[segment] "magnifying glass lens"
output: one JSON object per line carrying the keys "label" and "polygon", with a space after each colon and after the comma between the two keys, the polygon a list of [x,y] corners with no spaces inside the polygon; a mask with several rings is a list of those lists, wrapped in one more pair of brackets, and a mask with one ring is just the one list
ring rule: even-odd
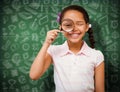
{"label": "magnifying glass lens", "polygon": [[62,21],[61,27],[63,31],[68,32],[72,31],[74,27],[74,25],[73,21],[69,19],[66,19]]}

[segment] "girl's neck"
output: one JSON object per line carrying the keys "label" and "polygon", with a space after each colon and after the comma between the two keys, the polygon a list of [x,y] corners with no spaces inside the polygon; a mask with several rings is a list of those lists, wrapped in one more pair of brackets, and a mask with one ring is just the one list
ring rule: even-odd
{"label": "girl's neck", "polygon": [[83,44],[83,41],[81,41],[77,43],[73,43],[69,41],[68,42],[69,50],[70,50],[75,54],[79,52]]}

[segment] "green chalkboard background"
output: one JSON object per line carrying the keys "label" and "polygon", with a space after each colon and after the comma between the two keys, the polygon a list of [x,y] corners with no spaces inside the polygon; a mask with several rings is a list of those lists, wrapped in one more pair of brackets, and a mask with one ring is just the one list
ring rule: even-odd
{"label": "green chalkboard background", "polygon": [[[55,88],[53,78],[53,66],[51,65],[50,67],[42,77],[38,80],[34,81],[29,78],[29,70],[32,63],[36,55],[40,49],[42,45],[47,31],[48,31],[54,28],[58,28],[58,23],[56,22],[57,14],[66,6],[73,4],[75,4],[83,6],[88,12],[90,16],[91,23],[94,30],[94,34],[96,42],[96,49],[98,49],[102,51],[105,57],[105,78],[106,92],[120,92],[120,45],[120,28],[119,30],[120,24],[120,5],[119,0],[0,0],[0,92],[54,92]],[[56,40],[53,44],[59,44],[63,43],[65,39],[62,35],[63,34],[59,34],[58,38]],[[89,44],[87,35],[86,33],[85,39],[88,43]]]}

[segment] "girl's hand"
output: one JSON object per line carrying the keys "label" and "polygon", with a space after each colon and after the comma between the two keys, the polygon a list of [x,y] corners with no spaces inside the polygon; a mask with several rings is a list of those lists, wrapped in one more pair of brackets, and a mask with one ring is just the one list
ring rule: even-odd
{"label": "girl's hand", "polygon": [[51,44],[56,38],[58,36],[58,32],[59,32],[61,31],[56,29],[54,30],[48,31],[47,34],[45,41],[45,43]]}

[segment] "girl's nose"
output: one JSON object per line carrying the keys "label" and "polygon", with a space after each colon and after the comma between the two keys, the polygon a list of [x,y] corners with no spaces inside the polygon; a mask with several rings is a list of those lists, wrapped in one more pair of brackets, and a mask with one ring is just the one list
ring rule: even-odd
{"label": "girl's nose", "polygon": [[74,24],[73,32],[74,31],[78,31],[79,30],[78,26]]}

